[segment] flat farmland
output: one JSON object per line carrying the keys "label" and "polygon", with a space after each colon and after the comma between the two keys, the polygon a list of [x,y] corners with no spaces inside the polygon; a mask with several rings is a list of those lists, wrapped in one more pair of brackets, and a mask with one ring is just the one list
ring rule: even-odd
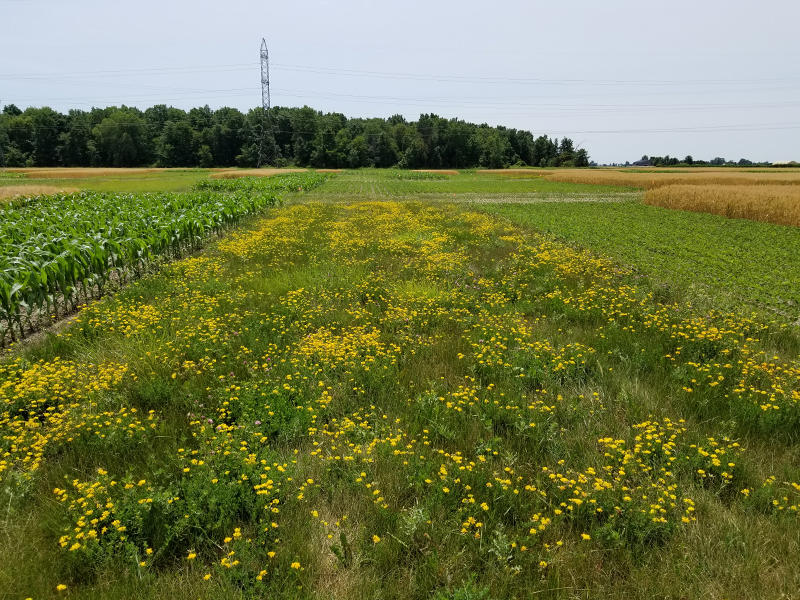
{"label": "flat farmland", "polygon": [[[800,340],[795,257],[800,250],[798,228],[648,206],[637,189],[557,181],[538,173],[426,173],[365,169],[327,175],[294,174],[283,177],[218,179],[192,174],[191,193],[214,206],[280,189],[280,201],[258,203],[229,227],[160,262],[97,300],[76,301],[71,321],[11,347],[0,361],[0,488],[4,536],[0,536],[0,596],[11,598],[438,598],[794,598],[800,581]],[[36,211],[52,200],[30,200]]]}
{"label": "flat farmland", "polygon": [[632,168],[626,169],[610,168],[598,169],[560,169],[545,175],[551,181],[574,183],[586,183],[600,185],[617,185],[650,189],[669,185],[738,185],[742,186],[759,185],[800,185],[800,171],[791,169],[715,168],[672,169],[668,168]]}
{"label": "flat farmland", "polygon": [[15,195],[26,192],[25,188],[31,186],[31,193],[39,193],[32,189],[37,187],[50,190],[73,189],[85,189],[103,192],[138,192],[189,191],[196,182],[209,177],[212,170],[194,169],[38,169],[11,169],[5,173],[18,173],[24,175],[23,179],[0,177],[0,196],[11,196],[8,192],[3,191],[13,186]]}
{"label": "flat farmland", "polygon": [[800,229],[709,214],[667,209],[633,201],[624,203],[592,202],[556,202],[521,204],[497,203],[480,205],[483,209],[549,233],[565,241],[580,244],[630,267],[643,279],[652,279],[656,295],[675,301],[686,299],[700,306],[733,310],[765,312],[784,316],[792,322],[800,321],[800,272],[796,258],[800,253]]}
{"label": "flat farmland", "polygon": [[365,169],[348,172],[315,192],[331,200],[358,197],[402,197],[437,198],[454,197],[458,200],[466,201],[478,198],[482,195],[494,198],[530,196],[536,200],[549,195],[562,198],[566,194],[585,196],[612,193],[631,193],[630,188],[615,186],[601,186],[577,183],[551,182],[535,172],[524,179],[512,179],[494,172],[484,172],[473,170],[460,171],[457,175],[437,171],[420,172],[380,169]]}

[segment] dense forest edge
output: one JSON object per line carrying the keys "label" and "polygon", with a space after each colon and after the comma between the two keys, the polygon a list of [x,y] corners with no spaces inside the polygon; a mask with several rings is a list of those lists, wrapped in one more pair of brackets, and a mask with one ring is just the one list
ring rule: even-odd
{"label": "dense forest edge", "polygon": [[224,107],[214,111],[207,106],[186,111],[161,104],[142,111],[134,107],[93,108],[88,111],[74,109],[64,114],[47,107],[21,109],[10,103],[0,115],[0,153],[7,167],[224,167],[289,166],[326,168],[393,167],[415,169],[419,168],[581,167],[591,166],[587,150],[576,148],[571,138],[552,139],[544,135],[536,137],[529,131],[444,118],[426,113],[411,123],[399,114],[388,118],[348,118],[340,113],[324,113],[305,106],[301,108],[274,107],[262,142],[263,115],[260,107],[244,113],[235,108]]}

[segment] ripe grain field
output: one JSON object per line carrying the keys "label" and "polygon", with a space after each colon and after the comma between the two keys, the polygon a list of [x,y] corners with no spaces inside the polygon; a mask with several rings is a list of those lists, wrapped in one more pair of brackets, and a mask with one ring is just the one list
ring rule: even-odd
{"label": "ripe grain field", "polygon": [[601,169],[561,169],[543,174],[546,179],[557,182],[626,186],[650,189],[672,185],[731,185],[746,186],[779,185],[795,186],[800,185],[800,171],[785,169],[708,168],[684,169],[632,169],[605,168]]}
{"label": "ripe grain field", "polygon": [[792,185],[770,185],[752,186],[730,185],[707,185],[699,186],[671,185],[648,190],[645,200],[647,204],[672,209],[709,213],[732,218],[756,220],[781,225],[800,227],[800,186]]}
{"label": "ripe grain field", "polygon": [[[465,172],[440,179],[364,169],[342,173],[308,193],[294,194],[195,253],[84,307],[66,329],[16,349],[0,363],[1,480],[0,597],[6,598],[516,598],[795,598],[800,587],[800,333],[790,320],[763,308],[731,311],[725,277],[725,249],[704,263],[704,293],[665,291],[661,264],[632,251],[638,236],[671,215],[681,215],[653,235],[678,226],[695,236],[716,235],[706,249],[710,258],[733,230],[707,225],[719,217],[647,207],[621,189]],[[779,251],[752,259],[751,274],[766,279],[797,241],[783,227],[738,220],[742,239],[772,231]],[[250,193],[267,183],[238,179],[208,183],[205,194]],[[672,251],[685,242],[655,237],[652,250]],[[670,260],[689,265],[689,251]]]}

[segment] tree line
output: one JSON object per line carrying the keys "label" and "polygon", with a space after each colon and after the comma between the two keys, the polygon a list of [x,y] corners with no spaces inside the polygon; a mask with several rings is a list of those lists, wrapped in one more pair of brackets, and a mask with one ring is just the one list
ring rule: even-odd
{"label": "tree line", "polygon": [[756,162],[743,158],[736,162],[720,157],[716,157],[708,161],[699,159],[694,159],[691,155],[687,155],[685,158],[681,159],[667,155],[663,157],[643,155],[641,161],[649,161],[654,167],[685,166],[772,166],[771,162]]}
{"label": "tree line", "polygon": [[8,167],[135,167],[148,166],[171,167],[254,167],[260,164],[310,166],[321,168],[395,167],[406,168],[449,168],[531,166],[589,166],[589,155],[585,149],[577,149],[570,138],[552,139],[543,135],[535,138],[530,131],[442,118],[434,114],[422,114],[417,121],[409,122],[400,114],[387,118],[348,118],[340,113],[324,113],[305,106],[301,108],[275,107],[266,122],[260,108],[245,113],[227,106],[214,111],[207,106],[186,111],[160,104],[144,110],[128,106],[71,110],[66,115],[48,107],[20,109],[12,104],[5,106],[0,117],[0,156]]}

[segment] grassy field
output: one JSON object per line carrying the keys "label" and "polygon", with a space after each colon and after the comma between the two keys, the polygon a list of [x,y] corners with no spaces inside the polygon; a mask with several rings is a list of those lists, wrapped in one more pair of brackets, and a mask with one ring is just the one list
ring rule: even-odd
{"label": "grassy field", "polygon": [[746,311],[773,312],[795,322],[800,321],[800,267],[796,258],[800,255],[800,229],[714,215],[659,208],[635,201],[622,203],[553,202],[522,204],[495,203],[479,205],[484,209],[512,220],[551,233],[564,241],[575,242],[627,265],[643,278],[659,297],[672,301],[689,300],[702,307]]}
{"label": "grassy field", "polygon": [[66,169],[50,170],[39,172],[31,168],[26,174],[26,179],[0,179],[0,197],[3,197],[4,188],[13,186],[15,193],[23,193],[29,185],[32,189],[86,189],[102,192],[170,192],[189,191],[196,182],[208,178],[212,171],[208,170],[122,169],[77,169],[73,171]]}
{"label": "grassy field", "polygon": [[599,195],[624,192],[630,192],[630,188],[557,182],[550,181],[534,171],[525,179],[512,179],[494,172],[483,172],[471,170],[460,171],[457,175],[444,174],[436,178],[415,178],[411,176],[397,177],[404,172],[393,170],[366,169],[350,172],[332,181],[316,193],[325,195],[328,200],[341,199],[345,200],[361,197],[379,197],[390,198],[405,197],[436,198],[455,197],[463,201],[488,196],[495,198],[523,198],[528,196],[538,199],[550,195],[562,196],[566,194],[588,195]]}
{"label": "grassy field", "polygon": [[775,278],[796,281],[797,229],[645,206],[628,191],[478,172],[423,180],[396,179],[390,171],[347,171],[307,194],[297,195],[189,257],[82,309],[72,325],[14,349],[0,364],[0,521],[0,598],[428,598],[459,600],[521,598],[798,598],[800,549],[800,357],[796,288]]}

